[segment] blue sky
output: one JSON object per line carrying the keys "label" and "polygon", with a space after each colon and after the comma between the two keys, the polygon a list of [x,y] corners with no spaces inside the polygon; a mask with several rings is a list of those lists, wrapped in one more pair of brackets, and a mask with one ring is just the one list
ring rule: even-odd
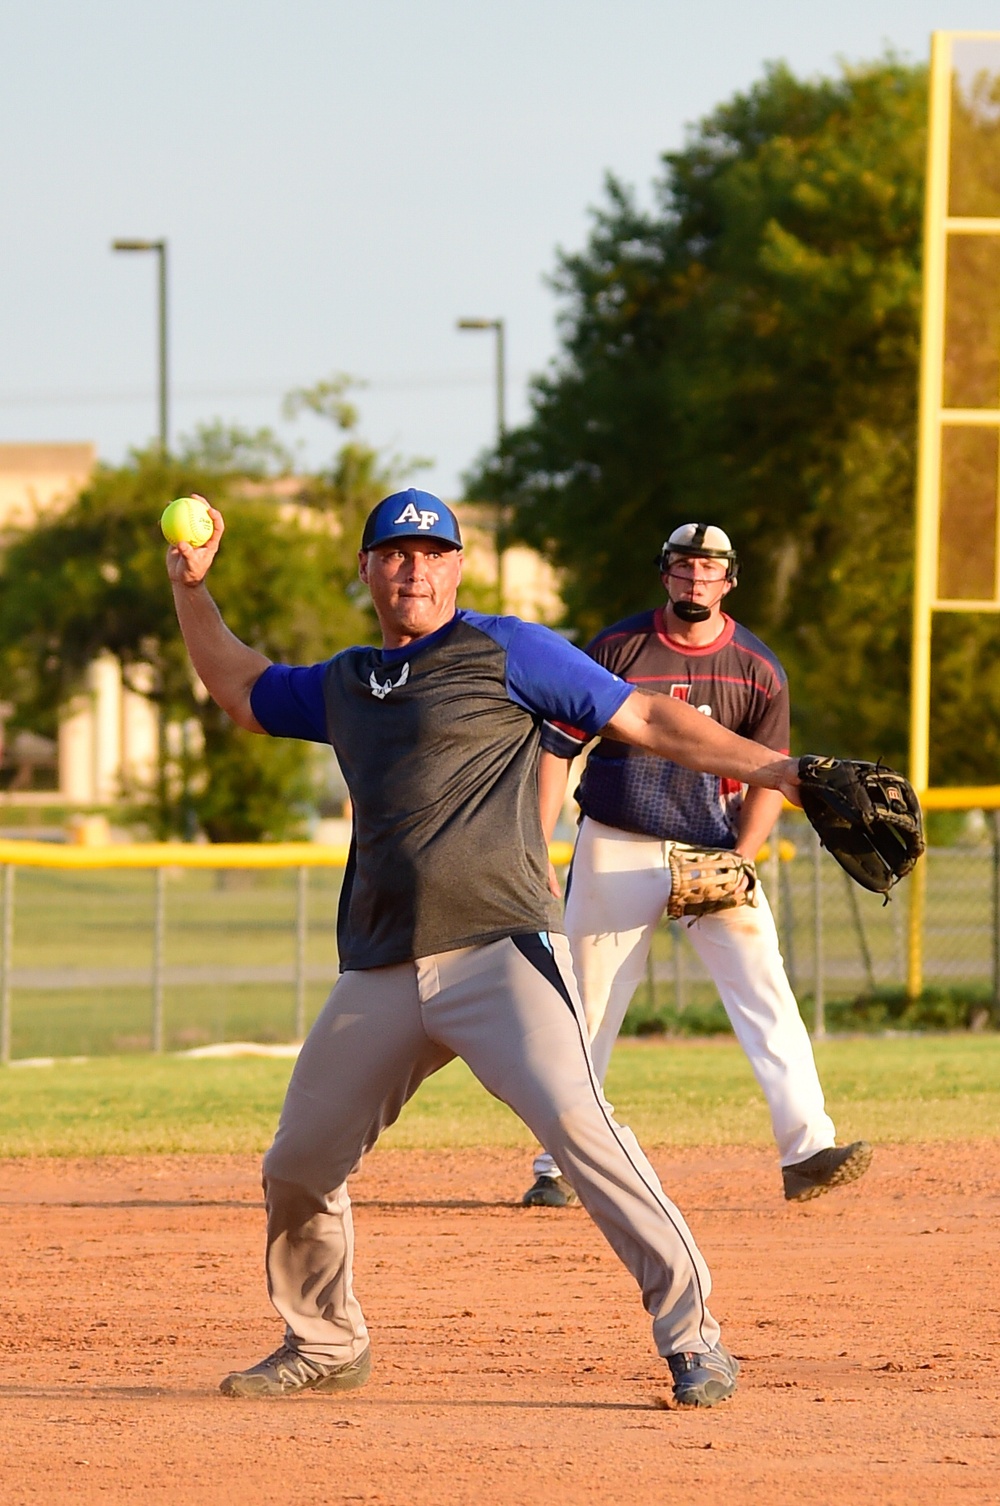
{"label": "blue sky", "polygon": [[557,303],[546,283],[558,247],[579,247],[608,168],[646,193],[662,152],[682,143],[686,125],[759,76],[766,60],[782,58],[806,75],[877,55],[889,44],[913,60],[927,57],[931,29],[998,26],[998,8],[985,0],[702,0],[696,7],[667,0],[166,0],[0,0],[0,41],[6,76],[0,100],[0,274],[0,439],[95,439],[104,458],[115,460],[155,431],[154,260],[110,253],[112,237],[167,235],[170,244],[173,430],[216,417],[251,425],[273,423],[314,462],[330,451],[333,437],[315,420],[281,423],[280,396],[290,388],[342,370],[369,382],[359,396],[363,433],[375,443],[434,460],[421,483],[454,496],[460,472],[492,435],[492,337],[454,331],[457,316],[503,316],[508,323],[510,420],[524,416],[527,379],[555,354]]}

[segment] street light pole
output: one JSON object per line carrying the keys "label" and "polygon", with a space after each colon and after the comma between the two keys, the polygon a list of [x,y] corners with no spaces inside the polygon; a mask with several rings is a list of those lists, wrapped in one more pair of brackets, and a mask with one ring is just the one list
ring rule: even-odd
{"label": "street light pole", "polygon": [[[505,364],[505,323],[502,318],[490,319],[463,318],[457,321],[457,329],[462,330],[493,330],[495,337],[495,388],[497,439],[498,450],[502,448],[506,432],[506,408],[505,401],[506,387]],[[503,514],[502,504],[498,504],[495,532],[495,544],[497,560],[497,588],[498,610],[502,615],[504,607],[503,567],[504,547]]]}
{"label": "street light pole", "polygon": [[457,329],[467,331],[492,330],[495,335],[495,391],[497,424],[497,439],[498,445],[502,444],[506,431],[505,400],[505,323],[503,319],[482,319],[464,318],[457,321]]}
{"label": "street light pole", "polygon": [[506,386],[505,377],[505,326],[502,318],[494,322],[495,336],[495,369],[498,445],[502,445],[506,432],[505,393]]}
{"label": "street light pole", "polygon": [[166,456],[169,445],[168,378],[167,263],[167,241],[163,239],[155,240],[118,239],[112,242],[113,252],[155,252],[158,257],[158,393],[159,441],[161,452]]}

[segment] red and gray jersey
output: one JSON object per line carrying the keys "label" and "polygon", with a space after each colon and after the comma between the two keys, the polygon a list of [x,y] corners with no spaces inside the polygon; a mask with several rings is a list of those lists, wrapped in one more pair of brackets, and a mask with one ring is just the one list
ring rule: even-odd
{"label": "red and gray jersey", "polygon": [[[633,685],[684,700],[732,731],[786,754],[789,743],[789,702],[786,676],[776,656],[753,634],[727,616],[720,636],[703,648],[691,648],[667,636],[662,609],[654,609],[617,623],[598,634],[585,651],[599,663]],[[738,782],[696,772],[611,739],[601,739],[590,754],[576,797],[584,814],[606,825],[662,839],[722,847],[734,847],[744,789]],[[543,730],[542,747],[567,759],[579,753],[589,739],[584,731],[549,721]]]}

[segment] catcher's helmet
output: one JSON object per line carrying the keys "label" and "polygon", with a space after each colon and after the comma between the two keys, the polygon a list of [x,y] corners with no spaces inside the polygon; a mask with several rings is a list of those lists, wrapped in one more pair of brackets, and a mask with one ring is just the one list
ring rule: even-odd
{"label": "catcher's helmet", "polygon": [[656,561],[661,574],[666,573],[668,561],[671,556],[698,558],[723,559],[727,565],[726,580],[736,584],[739,566],[736,552],[727,534],[717,525],[698,523],[687,523],[675,528],[663,545]]}

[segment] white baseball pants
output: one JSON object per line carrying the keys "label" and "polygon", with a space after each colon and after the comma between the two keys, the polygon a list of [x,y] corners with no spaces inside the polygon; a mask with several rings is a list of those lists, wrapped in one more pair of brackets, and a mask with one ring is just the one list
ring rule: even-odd
{"label": "white baseball pants", "polygon": [[346,1178],[424,1079],[456,1056],[463,1058],[490,1093],[510,1106],[542,1141],[556,1151],[584,1206],[639,1285],[658,1353],[707,1352],[717,1341],[720,1329],[705,1304],[711,1286],[707,1267],[681,1214],[664,1194],[655,1173],[629,1130],[615,1123],[594,1075],[566,937],[532,934],[449,952],[396,966],[343,974],[308,1036],[293,1071],[276,1136],[263,1164],[268,1222],[266,1264],[270,1297],[286,1323],[286,1341],[305,1355],[347,1364],[361,1356],[369,1339],[352,1280],[354,1234]]}
{"label": "white baseball pants", "polygon": [[[781,1165],[792,1165],[835,1143],[835,1127],[827,1114],[810,1041],[786,976],[773,915],[761,888],[759,904],[704,917],[686,927],[687,935],[717,989],[734,1031],[768,1103]],[[612,828],[584,817],[575,848],[565,914],[566,927],[587,1022],[596,1074],[603,1086],[613,1047],[633,995],[643,979],[653,934],[664,913],[672,887],[668,859],[671,843]],[[558,1163],[550,1154],[536,1158],[535,1174],[558,1174]]]}

